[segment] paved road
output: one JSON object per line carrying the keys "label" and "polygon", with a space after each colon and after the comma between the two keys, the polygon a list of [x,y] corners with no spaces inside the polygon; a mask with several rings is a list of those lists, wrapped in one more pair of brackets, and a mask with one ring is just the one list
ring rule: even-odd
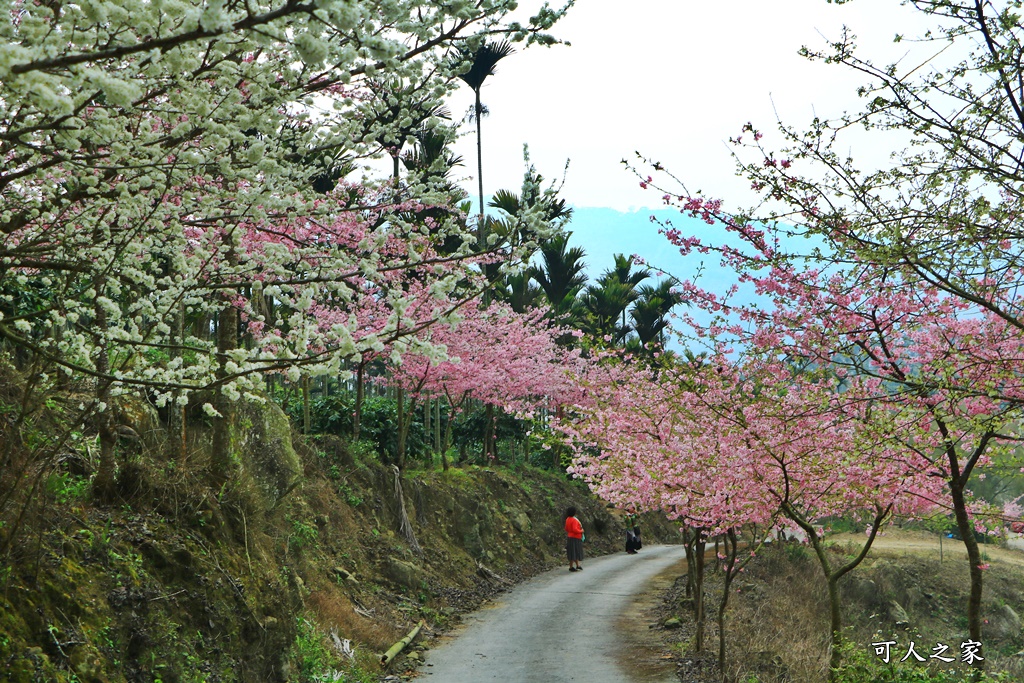
{"label": "paved road", "polygon": [[[682,546],[646,546],[636,555],[618,554],[584,561],[584,572],[569,573],[567,567],[547,572],[513,589],[492,605],[466,617],[462,628],[427,653],[420,680],[442,683],[561,683],[575,681],[590,683],[630,683],[638,679],[629,671],[623,670],[617,659],[619,647],[614,630],[615,623],[635,596],[651,578],[685,557]],[[653,679],[646,673],[641,680],[645,683],[677,683],[675,675]]]}

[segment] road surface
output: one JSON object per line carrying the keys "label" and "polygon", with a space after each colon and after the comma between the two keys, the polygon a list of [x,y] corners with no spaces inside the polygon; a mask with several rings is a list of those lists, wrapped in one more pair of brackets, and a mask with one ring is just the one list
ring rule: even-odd
{"label": "road surface", "polygon": [[654,671],[621,664],[622,644],[614,629],[617,621],[653,577],[685,559],[683,546],[646,546],[636,555],[619,554],[583,561],[584,571],[572,573],[565,567],[542,574],[501,596],[500,600],[464,618],[463,625],[426,653],[425,663],[420,669],[421,680],[442,683],[561,683],[575,681],[590,683],[677,683],[674,671]]}

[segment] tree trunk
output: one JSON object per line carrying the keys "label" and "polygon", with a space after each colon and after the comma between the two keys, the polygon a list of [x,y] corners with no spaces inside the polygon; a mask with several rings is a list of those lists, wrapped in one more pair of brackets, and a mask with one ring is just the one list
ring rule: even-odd
{"label": "tree trunk", "polygon": [[453,424],[455,417],[455,406],[449,404],[449,413],[446,420],[445,431],[442,443],[442,452],[446,452],[452,446],[452,440]]}
{"label": "tree trunk", "polygon": [[695,561],[694,554],[694,538],[689,527],[684,527],[683,532],[684,548],[687,565],[687,581],[685,589],[685,597],[690,600],[693,594],[694,584]]}
{"label": "tree trunk", "polygon": [[443,454],[442,445],[441,416],[441,401],[439,397],[434,404],[435,413],[433,422],[434,426],[434,443],[435,451]]}
{"label": "tree trunk", "polygon": [[859,565],[867,555],[880,527],[891,511],[893,504],[877,509],[867,539],[856,557],[839,568],[834,570],[829,560],[823,541],[812,524],[787,503],[783,503],[782,509],[785,515],[799,526],[806,533],[815,553],[827,584],[829,600],[830,630],[830,664],[828,681],[835,681],[841,662],[841,653],[838,647],[842,637],[841,604],[838,584],[840,579]]}
{"label": "tree trunk", "polygon": [[718,613],[719,648],[718,658],[720,671],[725,675],[726,655],[726,640],[725,615],[731,591],[731,585],[735,577],[738,544],[735,529],[729,529],[724,540],[726,549],[726,563],[724,574],[722,598],[719,604]]}
{"label": "tree trunk", "polygon": [[[94,495],[101,501],[110,501],[113,497],[116,468],[116,432],[114,428],[112,415],[113,407],[110,403],[110,380],[106,377],[110,371],[110,362],[106,337],[108,322],[106,311],[97,304],[95,310],[95,324],[100,341],[95,363],[96,370],[99,375],[97,390],[97,400],[102,406],[97,416],[99,422],[100,456],[97,473],[93,482]],[[96,286],[97,298],[104,294],[103,282],[101,278]]]}
{"label": "tree trunk", "polygon": [[485,458],[495,461],[497,461],[496,442],[496,424],[494,406],[488,403],[485,408]]}
{"label": "tree trunk", "polygon": [[365,392],[364,385],[364,370],[365,364],[361,361],[357,369],[356,376],[356,396],[353,417],[353,440],[358,441],[360,437],[361,415]]}
{"label": "tree trunk", "polygon": [[[116,469],[116,443],[117,437],[111,413],[109,385],[109,381],[102,379],[97,394],[98,401],[107,404],[103,411],[98,414],[99,424],[99,436],[100,446],[99,463],[96,476],[93,482],[93,490],[97,499],[108,502],[113,498]],[[107,372],[109,368],[101,369],[97,363],[97,370],[101,372]],[[105,346],[101,353],[106,356]]]}
{"label": "tree trunk", "polygon": [[[181,395],[181,391],[176,389],[173,393],[168,411],[169,446],[168,451],[168,457],[172,460],[183,461],[186,456],[187,427],[186,422],[186,406],[179,404],[178,400]],[[183,346],[184,342],[184,304],[179,302],[174,318],[174,343]],[[172,358],[180,357],[180,350],[176,348],[172,350]]]}
{"label": "tree trunk", "polygon": [[477,141],[478,181],[479,203],[478,240],[479,247],[481,251],[486,250],[486,239],[484,219],[485,214],[482,173],[482,135],[481,130],[482,108],[480,97],[479,88],[475,90],[475,110]]}
{"label": "tree trunk", "polygon": [[424,400],[423,407],[423,421],[424,431],[426,438],[426,442],[427,448],[431,453],[436,452],[431,447],[431,442],[429,438],[432,432],[432,426],[431,422],[432,414],[432,399],[428,397]]}
{"label": "tree trunk", "polygon": [[[970,590],[967,615],[968,621],[968,628],[970,639],[976,642],[981,642],[981,603],[983,584],[982,558],[967,508],[964,492],[964,487],[958,482],[951,482],[951,494],[957,526],[968,556],[970,575]],[[983,661],[975,660],[974,665],[977,669],[983,668]]]}
{"label": "tree trunk", "polygon": [[407,441],[409,432],[413,418],[416,400],[414,398],[410,400],[408,407],[405,404],[405,395],[404,388],[399,386],[396,390],[398,432],[397,437],[397,450],[396,457],[398,466],[401,471],[405,470],[407,450]]}
{"label": "tree trunk", "polygon": [[481,459],[486,462],[489,456],[490,432],[489,405],[484,410],[483,432],[481,436]]}
{"label": "tree trunk", "polygon": [[[215,486],[219,488],[229,480],[234,462],[233,441],[236,412],[234,403],[218,388],[214,402],[214,407],[221,416],[213,421],[211,477]],[[228,360],[228,353],[237,347],[238,310],[229,303],[221,310],[217,327],[218,368],[215,375],[219,381],[227,377],[225,365]]]}
{"label": "tree trunk", "polygon": [[699,529],[696,532],[696,539],[694,545],[695,570],[694,575],[694,600],[696,628],[695,633],[695,649],[698,653],[703,651],[703,640],[705,629],[704,579],[705,563],[705,550],[706,544],[703,538],[703,530]]}
{"label": "tree trunk", "polygon": [[309,435],[311,430],[310,421],[310,377],[304,374],[301,380],[303,412],[303,434]]}
{"label": "tree trunk", "polygon": [[[556,473],[561,469],[561,454],[558,445],[554,445],[551,450],[553,455],[553,468]],[[556,408],[556,419],[561,419],[563,416],[563,407],[559,404]]]}

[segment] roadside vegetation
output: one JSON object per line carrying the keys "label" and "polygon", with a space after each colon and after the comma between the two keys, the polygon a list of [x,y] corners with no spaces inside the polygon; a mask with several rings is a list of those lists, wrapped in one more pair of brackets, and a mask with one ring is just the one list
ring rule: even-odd
{"label": "roadside vegetation", "polygon": [[[919,528],[892,528],[874,548],[857,575],[843,582],[843,665],[833,676],[842,683],[903,682],[940,683],[975,680],[976,670],[963,661],[961,644],[969,638],[962,606],[968,595],[969,577],[962,550],[947,541],[940,556],[939,535]],[[730,658],[723,673],[713,649],[697,650],[692,588],[687,588],[687,576],[680,576],[643,618],[657,626],[662,652],[671,653],[683,681],[737,681],[741,683],[782,683],[786,681],[824,681],[829,677],[827,589],[808,545],[792,539],[763,549],[733,584],[727,623]],[[985,676],[980,680],[1015,681],[1022,676],[1024,641],[1019,614],[1024,607],[1019,587],[1024,574],[1024,552],[983,543],[987,563],[984,635]],[[720,597],[725,577],[720,565],[709,561],[707,593],[713,603]],[[850,557],[854,539],[848,534],[838,534],[827,548],[837,563]],[[717,639],[718,623],[709,625],[709,636]],[[923,662],[908,654],[912,641]],[[949,647],[943,653],[936,649],[941,643]],[[889,661],[885,662],[885,645],[888,641]]]}
{"label": "roadside vegetation", "polygon": [[[0,19],[0,657],[14,680],[144,681],[365,679],[374,672],[368,655],[419,618],[440,622],[463,590],[547,563],[560,535],[549,521],[568,498],[588,505],[596,534],[615,536],[617,521],[583,486],[618,511],[672,519],[686,546],[695,653],[714,646],[719,669],[730,677],[739,642],[726,626],[744,603],[744,576],[792,577],[828,608],[793,668],[833,681],[946,675],[881,668],[856,645],[867,625],[851,607],[851,587],[877,580],[878,594],[916,602],[879,573],[871,546],[896,521],[948,528],[962,548],[961,648],[983,648],[970,675],[1016,675],[1013,638],[988,640],[986,626],[1016,599],[999,591],[982,539],[1022,524],[1024,312],[1022,21],[1018,2],[911,1],[930,26],[914,66],[874,64],[846,33],[806,57],[853,69],[866,79],[863,110],[769,133],[748,122],[734,141],[740,173],[761,197],[747,210],[694,191],[659,162],[642,157],[633,167],[640,183],[686,219],[661,227],[674,248],[718,257],[738,286],[713,292],[694,274],[666,275],[623,253],[588,280],[583,248],[569,244],[572,207],[526,158],[522,187],[486,192],[482,87],[517,50],[558,44],[554,28],[570,7],[537,3],[523,22],[511,0],[362,2],[357,0],[145,3],[115,1],[13,3]],[[445,98],[463,84],[473,89],[478,211],[454,180],[456,123]],[[898,151],[881,168],[861,169],[845,139],[854,128]],[[859,532],[840,548],[829,544],[826,526],[837,521]],[[779,550],[784,533],[805,538],[806,548]],[[952,637],[938,622],[922,639]],[[754,622],[779,620],[767,603]],[[959,595],[940,567],[932,578]]]}

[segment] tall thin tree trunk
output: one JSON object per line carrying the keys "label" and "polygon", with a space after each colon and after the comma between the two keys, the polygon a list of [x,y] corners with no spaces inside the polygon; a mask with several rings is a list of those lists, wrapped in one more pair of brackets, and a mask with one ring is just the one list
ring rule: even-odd
{"label": "tall thin tree trunk", "polygon": [[705,549],[706,543],[703,536],[703,530],[697,528],[694,549],[695,570],[694,575],[694,602],[696,627],[695,632],[695,649],[698,653],[703,651],[703,641],[705,630],[705,611],[704,588],[705,562]]}
{"label": "tall thin tree trunk", "polygon": [[892,505],[877,509],[871,525],[868,537],[858,555],[840,567],[834,570],[830,561],[822,538],[812,524],[788,503],[783,503],[782,512],[805,532],[814,550],[826,581],[829,599],[830,631],[830,664],[828,681],[835,681],[841,662],[841,652],[839,646],[842,637],[841,600],[839,585],[840,579],[859,565],[866,556],[877,535],[878,530],[891,511]]}
{"label": "tall thin tree trunk", "polygon": [[399,469],[404,471],[406,462],[407,452],[407,440],[414,414],[415,398],[412,399],[408,407],[405,404],[405,392],[403,387],[400,386],[395,389],[397,405],[397,427],[398,431],[397,438],[397,450],[396,457]]}
{"label": "tall thin tree trunk", "polygon": [[311,380],[308,375],[303,375],[301,380],[303,415],[303,434],[309,435],[311,430],[310,402],[310,384]]}
{"label": "tall thin tree trunk", "polygon": [[495,435],[495,427],[494,408],[492,404],[487,404],[485,408],[484,452],[485,459],[496,459],[496,455],[494,447]]}
{"label": "tall thin tree trunk", "polygon": [[[109,501],[113,496],[116,467],[116,442],[117,436],[114,428],[112,412],[113,408],[110,402],[110,361],[106,335],[108,324],[108,318],[105,309],[97,304],[95,308],[95,324],[100,341],[97,352],[95,366],[98,374],[97,401],[102,405],[97,416],[99,421],[100,459],[96,476],[93,482],[94,493],[100,500]],[[105,295],[104,280],[101,275],[96,282],[97,299]]]}
{"label": "tall thin tree trunk", "polygon": [[442,445],[442,452],[446,452],[451,448],[453,435],[453,425],[456,412],[455,407],[449,403],[449,413],[447,417]]}
{"label": "tall thin tree trunk", "polygon": [[357,369],[356,378],[356,396],[353,417],[353,440],[358,441],[360,437],[361,419],[362,408],[365,394],[364,379],[364,363],[361,361]]}
{"label": "tall thin tree trunk", "polygon": [[[553,468],[556,473],[560,470],[562,465],[561,460],[561,451],[559,445],[555,444],[552,448]],[[561,419],[563,416],[563,407],[559,404],[556,408],[556,419]]]}
{"label": "tall thin tree trunk", "polygon": [[[218,488],[229,480],[234,461],[233,442],[236,413],[235,405],[219,387],[213,402],[220,417],[214,419],[212,441],[211,475],[214,485]],[[227,374],[225,367],[229,357],[228,353],[237,347],[237,331],[239,318],[237,309],[229,303],[220,312],[217,328],[217,338],[218,366],[215,377],[219,380],[226,380]]]}
{"label": "tall thin tree trunk", "polygon": [[724,540],[726,551],[726,564],[724,574],[722,599],[719,604],[718,613],[719,647],[718,659],[720,671],[725,675],[726,655],[726,638],[725,617],[731,590],[731,585],[735,576],[738,544],[735,529],[729,529]]}
{"label": "tall thin tree trunk", "polygon": [[[432,455],[437,452],[432,447],[432,443],[430,437],[432,433],[432,426],[431,422],[433,410],[432,399],[428,397],[424,400],[423,407],[423,423],[427,452]],[[431,463],[433,459],[431,456]]]}
{"label": "tall thin tree trunk", "polygon": [[690,527],[684,526],[682,530],[687,567],[687,581],[685,589],[685,597],[692,600],[694,585],[694,577],[696,566],[694,555],[694,547],[695,537]]}
{"label": "tall thin tree trunk", "polygon": [[[215,374],[218,384],[213,405],[221,417],[214,419],[212,440],[211,479],[218,489],[230,479],[235,460],[234,439],[236,412],[235,404],[224,392],[220,384],[228,378],[227,366],[230,352],[239,347],[239,310],[232,304],[231,300],[237,292],[226,289],[223,295],[224,305],[218,316],[216,335],[217,349],[217,368]],[[231,233],[226,233],[223,237],[227,251],[225,259],[230,273],[238,264],[238,257]]]}
{"label": "tall thin tree trunk", "polygon": [[486,248],[486,238],[484,222],[485,211],[484,206],[484,195],[482,173],[482,135],[481,131],[482,107],[479,89],[475,89],[475,112],[477,140],[478,180],[479,204],[479,211],[478,234],[479,245],[481,250]]}
{"label": "tall thin tree trunk", "polygon": [[[93,483],[93,488],[96,495],[100,500],[109,501],[113,496],[116,467],[116,444],[117,436],[113,426],[112,409],[110,402],[110,381],[101,378],[97,393],[97,400],[107,406],[98,414],[100,450],[97,473]],[[109,363],[105,361],[97,364],[97,371],[101,373],[109,372]],[[107,354],[105,345],[100,352],[104,358]]]}
{"label": "tall thin tree trunk", "polygon": [[435,451],[443,454],[441,435],[441,402],[438,398],[434,403],[434,409],[435,413],[433,422],[434,428],[434,445]]}
{"label": "tall thin tree trunk", "polygon": [[[173,460],[185,460],[187,449],[186,443],[187,437],[186,412],[186,406],[179,403],[181,393],[179,389],[173,393],[168,411],[169,447],[168,457]],[[176,308],[173,331],[174,339],[174,344],[184,346],[184,303],[180,301]],[[181,350],[175,347],[172,351],[173,359],[181,356]]]}

